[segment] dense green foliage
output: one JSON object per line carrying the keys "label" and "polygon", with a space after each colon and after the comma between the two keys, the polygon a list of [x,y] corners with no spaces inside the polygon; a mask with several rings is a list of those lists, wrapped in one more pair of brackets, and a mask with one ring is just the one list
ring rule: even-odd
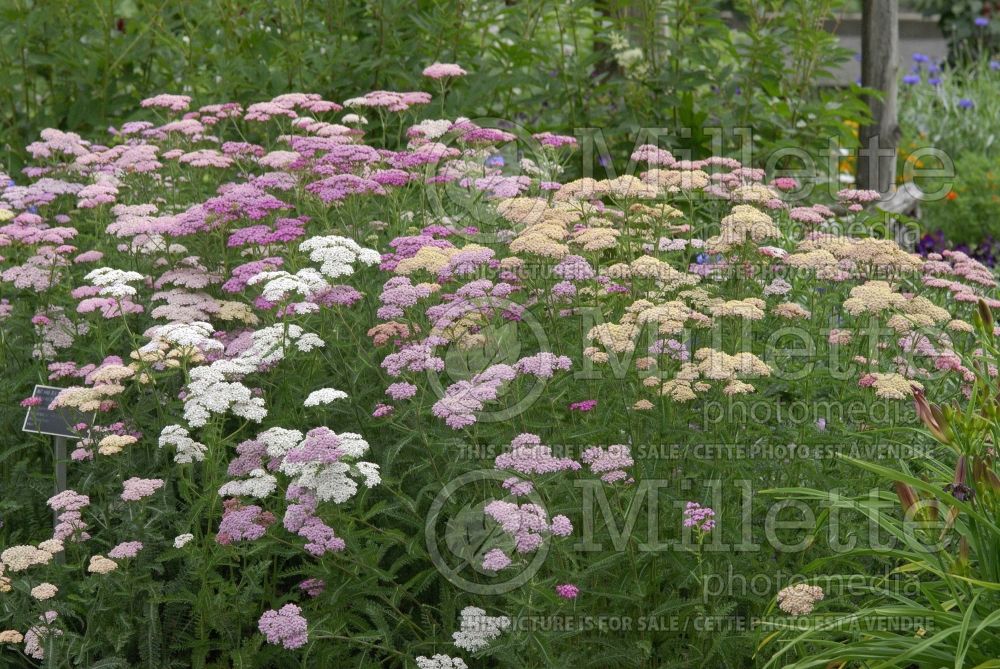
{"label": "dense green foliage", "polygon": [[430,61],[458,62],[474,73],[445,104],[446,114],[501,118],[534,129],[541,127],[571,134],[578,128],[599,128],[619,158],[626,157],[640,128],[653,128],[665,134],[662,144],[690,150],[692,159],[740,149],[743,161],[764,165],[774,149],[791,146],[809,152],[819,170],[827,169],[831,139],[849,145],[852,137],[842,122],[865,117],[858,91],[816,87],[834,66],[850,56],[822,26],[842,5],[841,0],[738,0],[724,5],[735,16],[724,21],[721,3],[698,0],[487,2],[412,2],[403,0],[304,2],[297,0],[238,2],[230,0],[10,0],[0,5],[0,147],[9,147],[8,172],[21,165],[23,148],[42,127],[100,133],[111,123],[133,118],[140,99],[160,91],[190,94],[199,99],[251,101],[297,90],[314,91],[336,101],[374,89],[409,90],[419,87],[419,72]]}

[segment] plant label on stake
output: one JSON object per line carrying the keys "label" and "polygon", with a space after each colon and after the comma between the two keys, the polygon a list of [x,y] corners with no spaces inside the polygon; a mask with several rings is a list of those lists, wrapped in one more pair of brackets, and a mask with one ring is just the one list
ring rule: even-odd
{"label": "plant label on stake", "polygon": [[35,385],[32,396],[41,400],[39,405],[30,407],[25,418],[22,431],[53,436],[57,438],[81,439],[81,435],[74,429],[75,424],[82,423],[90,424],[97,414],[87,415],[75,409],[66,407],[50,410],[49,405],[63,389],[56,387],[41,385]]}
{"label": "plant label on stake", "polygon": [[[88,415],[71,408],[49,409],[50,405],[63,388],[35,384],[32,397],[42,400],[38,405],[29,407],[23,424],[22,431],[54,436],[55,484],[56,495],[67,488],[67,477],[66,464],[67,456],[66,439],[80,439],[81,435],[73,428],[76,424],[85,423],[89,426],[96,417],[96,413]],[[58,524],[58,517],[53,521]]]}

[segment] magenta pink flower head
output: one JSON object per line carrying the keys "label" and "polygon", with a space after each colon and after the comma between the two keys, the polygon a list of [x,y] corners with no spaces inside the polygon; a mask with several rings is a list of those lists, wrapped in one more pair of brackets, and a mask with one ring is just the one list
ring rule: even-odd
{"label": "magenta pink flower head", "polygon": [[709,507],[702,507],[698,502],[688,502],[683,513],[684,519],[682,524],[686,527],[692,527],[697,529],[703,533],[709,533],[715,526],[715,511]]}
{"label": "magenta pink flower head", "polygon": [[560,584],[555,587],[556,594],[560,597],[566,599],[575,599],[579,594],[580,590],[576,585],[570,584]]}
{"label": "magenta pink flower head", "polygon": [[436,80],[444,78],[465,76],[467,73],[463,68],[456,64],[442,63],[436,62],[425,68],[422,73],[425,76]]}
{"label": "magenta pink flower head", "polygon": [[266,611],[261,617],[258,624],[260,631],[266,636],[268,643],[276,645],[280,644],[285,648],[291,650],[304,646],[308,639],[307,632],[307,620],[301,616],[301,608],[293,604],[287,604],[277,611],[273,610]]}

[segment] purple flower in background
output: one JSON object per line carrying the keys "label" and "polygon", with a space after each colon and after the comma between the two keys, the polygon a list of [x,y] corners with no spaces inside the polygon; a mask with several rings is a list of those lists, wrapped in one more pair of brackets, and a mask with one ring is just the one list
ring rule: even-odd
{"label": "purple flower in background", "polygon": [[928,56],[924,54],[917,52],[912,55],[912,60],[917,63],[928,63],[930,60]]}
{"label": "purple flower in background", "polygon": [[911,85],[920,83],[921,80],[919,75],[913,74],[907,74],[902,79],[903,83]]}
{"label": "purple flower in background", "polygon": [[1000,61],[995,60],[991,60],[989,63],[989,69],[995,71],[1000,70]]}
{"label": "purple flower in background", "polygon": [[945,240],[943,231],[938,230],[932,234],[925,234],[920,240],[917,245],[917,252],[922,256],[926,257],[928,253],[940,252],[946,248]]}
{"label": "purple flower in background", "polygon": [[325,589],[325,581],[321,579],[311,578],[299,583],[298,587],[310,597],[314,598],[322,594]]}
{"label": "purple flower in background", "polygon": [[487,158],[485,162],[485,166],[498,168],[505,166],[505,160],[502,155],[496,154],[498,155],[493,155]]}
{"label": "purple flower in background", "polygon": [[961,98],[958,102],[958,107],[962,109],[970,109],[974,107],[974,103],[971,99],[965,98]]}
{"label": "purple flower in background", "polygon": [[928,78],[928,83],[933,86],[939,86],[941,83],[941,78],[936,76],[935,76]]}
{"label": "purple flower in background", "polygon": [[990,21],[987,17],[977,17],[974,21],[975,26],[984,27],[989,25]]}

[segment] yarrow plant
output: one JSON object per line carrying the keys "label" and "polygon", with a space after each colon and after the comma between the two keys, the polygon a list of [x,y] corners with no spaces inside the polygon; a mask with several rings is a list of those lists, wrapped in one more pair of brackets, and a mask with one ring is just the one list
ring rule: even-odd
{"label": "yarrow plant", "polygon": [[[845,189],[823,204],[790,200],[797,184],[725,156],[685,159],[651,143],[635,146],[632,172],[566,177],[578,140],[534,127],[529,134],[445,114],[428,92],[378,90],[337,102],[296,92],[247,105],[156,94],[106,136],[86,137],[47,128],[30,148],[34,162],[19,175],[0,175],[1,348],[17,410],[73,410],[67,489],[49,497],[43,435],[24,434],[5,457],[0,560],[0,654],[14,662],[48,659],[65,665],[391,667],[655,666],[670,647],[684,666],[748,666],[755,640],[660,626],[611,638],[577,629],[530,629],[530,622],[575,612],[634,620],[653,611],[710,618],[737,610],[765,614],[760,595],[707,597],[714,577],[810,564],[814,550],[726,552],[718,548],[773,537],[757,486],[829,482],[845,471],[824,457],[759,456],[746,465],[727,451],[790,444],[865,443],[878,451],[909,420],[910,402],[981,398],[979,376],[997,376],[974,340],[979,309],[1000,307],[992,271],[961,251],[912,255],[884,235],[873,192]],[[792,615],[809,615],[823,592],[777,587],[766,594]],[[459,65],[434,63],[423,74],[444,93],[473,79]],[[37,382],[61,389],[48,408],[26,400]],[[378,118],[380,132],[369,135],[362,114]],[[853,403],[863,411],[813,414]]]}

